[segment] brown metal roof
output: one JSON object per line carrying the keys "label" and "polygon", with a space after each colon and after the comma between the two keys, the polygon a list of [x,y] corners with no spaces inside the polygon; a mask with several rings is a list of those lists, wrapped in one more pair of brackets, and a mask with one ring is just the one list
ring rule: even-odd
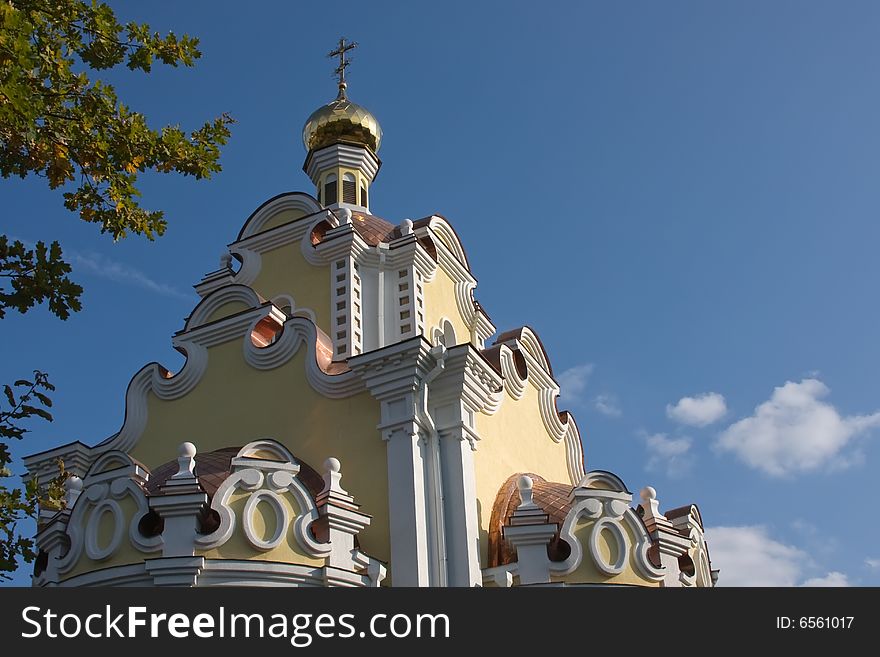
{"label": "brown metal roof", "polygon": [[[241,449],[241,447],[229,447],[209,452],[197,453],[195,457],[195,473],[200,485],[210,499],[222,483],[231,474],[231,461]],[[160,489],[178,470],[178,464],[176,459],[156,467],[152,472],[145,488],[148,495],[161,495]],[[303,461],[295,459],[301,468],[297,477],[306,487],[313,497],[317,496],[323,488],[324,484],[323,479],[319,473]]]}
{"label": "brown metal roof", "polygon": [[[402,236],[401,232],[399,227],[380,217],[358,211],[353,211],[351,221],[352,226],[361,238],[369,245],[374,247],[381,243],[387,243]],[[314,246],[323,241],[326,233],[331,226],[326,220],[315,225],[311,235],[311,241]],[[419,242],[433,259],[437,259],[436,247],[430,239],[420,237]],[[425,225],[426,220],[414,221],[414,227]]]}
{"label": "brown metal roof", "polygon": [[[556,523],[560,528],[572,505],[569,499],[572,489],[571,485],[548,481],[534,473],[516,473],[508,478],[499,490],[493,505],[490,519],[488,543],[488,555],[489,567],[516,562],[516,552],[503,537],[502,529],[521,502],[517,481],[523,474],[527,474],[533,481],[533,501],[548,514],[550,523]],[[566,558],[570,552],[570,546],[560,538],[558,532],[548,546],[548,556],[553,561],[560,561]]]}

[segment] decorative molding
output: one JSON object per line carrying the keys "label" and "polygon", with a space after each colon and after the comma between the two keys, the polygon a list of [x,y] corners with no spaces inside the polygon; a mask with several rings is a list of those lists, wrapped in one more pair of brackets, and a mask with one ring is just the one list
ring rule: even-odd
{"label": "decorative molding", "polygon": [[236,241],[240,242],[260,233],[264,230],[265,225],[278,213],[289,210],[299,210],[303,212],[304,216],[293,221],[298,222],[324,210],[311,195],[300,192],[287,192],[274,197],[257,208],[245,222]]}
{"label": "decorative molding", "polygon": [[[162,545],[161,536],[145,537],[140,534],[138,527],[141,518],[149,512],[148,499],[142,487],[149,478],[149,474],[123,452],[114,451],[103,454],[93,465],[83,482],[83,490],[76,498],[67,526],[70,546],[65,555],[56,563],[59,574],[63,574],[71,570],[79,560],[84,549],[87,556],[94,561],[105,561],[119,550],[127,530],[128,540],[138,551],[148,553],[160,550]],[[109,544],[102,546],[97,543],[101,517],[107,513],[111,514],[113,523],[112,537]],[[137,509],[130,519],[126,520],[119,502],[126,497],[131,497]]]}
{"label": "decorative molding", "polygon": [[[316,557],[326,556],[331,551],[331,545],[314,540],[309,526],[319,518],[317,507],[309,492],[296,476],[300,469],[291,453],[278,442],[265,439],[250,443],[241,449],[232,461],[232,472],[219,487],[212,500],[211,509],[217,512],[220,518],[220,526],[213,533],[195,539],[199,549],[211,549],[225,544],[234,533],[237,521],[235,512],[229,504],[232,495],[239,490],[250,492],[243,511],[242,521],[246,537],[253,546],[261,550],[268,550],[278,545],[292,528],[296,541],[306,554]],[[278,534],[269,540],[257,538],[253,522],[258,503],[271,499],[277,516],[280,510]],[[300,513],[294,519],[290,518],[282,500],[282,495],[291,495]],[[257,453],[271,449],[277,461],[254,457]]]}
{"label": "decorative molding", "polygon": [[231,284],[210,294],[198,303],[186,321],[183,330],[177,334],[187,333],[208,323],[210,317],[222,306],[229,303],[241,303],[250,308],[260,307],[266,301],[250,287],[240,284]]}
{"label": "decorative molding", "polygon": [[[576,502],[567,515],[560,529],[560,537],[570,545],[571,552],[565,560],[551,563],[551,572],[558,576],[565,576],[575,571],[582,562],[584,555],[584,547],[575,532],[582,519],[594,521],[587,542],[590,556],[597,568],[607,575],[612,576],[621,573],[632,556],[637,572],[648,581],[657,582],[665,578],[666,569],[654,567],[646,553],[652,543],[650,535],[639,517],[631,507],[632,497],[620,479],[610,473],[597,471],[587,474],[581,479],[585,482],[606,482],[614,484],[612,491],[602,488],[587,488],[582,485],[574,488],[571,495]],[[598,548],[598,541],[602,530],[608,530],[614,537],[617,543],[618,559],[612,564],[604,561]],[[624,524],[636,539],[632,544],[624,529]]]}
{"label": "decorative molding", "polygon": [[[563,421],[557,408],[556,401],[559,394],[559,387],[550,372],[549,365],[537,335],[526,326],[519,330],[519,336],[500,343],[500,351],[504,389],[507,394],[515,400],[521,398],[525,391],[525,386],[531,384],[538,394],[539,410],[544,427],[554,442],[564,442],[569,476],[571,484],[577,484],[584,475],[583,456],[583,448],[578,427],[570,413],[566,413],[567,421]],[[492,415],[500,410],[504,400],[504,393],[496,393],[482,411],[488,415]],[[521,378],[517,369],[513,352],[517,352],[524,358],[527,374],[525,378]]]}

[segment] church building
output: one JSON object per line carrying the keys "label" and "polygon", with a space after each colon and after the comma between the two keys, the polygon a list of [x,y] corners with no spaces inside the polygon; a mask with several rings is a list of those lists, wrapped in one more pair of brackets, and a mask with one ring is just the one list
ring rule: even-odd
{"label": "church building", "polygon": [[476,295],[476,263],[471,263],[451,221],[440,215],[390,221],[372,214],[372,183],[380,171],[383,132],[374,114],[350,99],[345,76],[351,44],[342,40],[332,55],[339,58],[337,97],[308,116],[304,126],[305,172],[315,187],[309,192],[285,192],[267,200],[247,218],[214,269],[194,286],[200,299],[171,342],[187,361],[176,373],[152,361],[134,375],[125,394],[125,418],[117,433],[90,446],[78,441],[26,458],[26,466],[43,484],[55,476],[60,458],[69,472],[64,508],[40,510],[33,586],[153,585],[416,586],[630,585],[648,587],[714,586],[700,512],[695,504],[664,511],[653,488],[645,487],[636,499],[621,479],[607,470],[586,470],[581,437],[573,414],[556,408],[560,389],[545,346],[530,327],[497,328]]}

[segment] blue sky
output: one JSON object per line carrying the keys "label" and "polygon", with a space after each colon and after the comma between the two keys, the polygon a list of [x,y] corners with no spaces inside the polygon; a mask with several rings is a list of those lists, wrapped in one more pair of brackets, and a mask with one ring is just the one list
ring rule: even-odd
{"label": "blue sky", "polygon": [[335,4],[213,2],[117,4],[121,16],[200,36],[204,55],[195,69],[112,75],[124,99],[158,125],[175,121],[190,129],[226,110],[239,121],[221,161],[225,170],[210,183],[156,176],[144,180],[144,204],[167,211],[168,233],[154,244],[134,237],[115,244],[63,209],[60,197],[35,180],[0,182],[3,231],[26,241],[59,239],[74,261],[76,278],[85,286],[84,311],[62,323],[40,308],[23,317],[11,314],[2,322],[4,381],[43,368],[57,386],[54,424],[39,427],[15,453],[29,453],[75,439],[96,443],[120,427],[126,383],[145,362],[156,360],[175,370],[182,362],[169,340],[197,299],[190,286],[217,265],[219,254],[254,208],[277,192],[312,189],[302,167],[301,126],[310,112],[336,94],[326,53],[342,33],[361,42],[349,75],[350,97],[375,112],[383,125],[382,170],[371,191],[372,211],[394,222],[440,212],[456,225],[480,284],[476,293],[500,330],[526,324],[538,331],[565,386],[560,406],[574,410],[584,437],[588,468],[611,469],[634,490],[651,483],[665,508],[697,501],[709,530],[710,550],[724,582],[880,584],[878,530],[863,514],[870,513],[880,455],[880,343],[877,339],[880,224],[880,77],[880,5],[868,2],[633,2],[339,3]]}

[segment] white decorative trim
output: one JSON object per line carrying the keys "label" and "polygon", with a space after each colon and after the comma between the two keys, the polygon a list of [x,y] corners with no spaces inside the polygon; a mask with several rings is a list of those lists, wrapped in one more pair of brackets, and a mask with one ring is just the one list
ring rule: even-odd
{"label": "white decorative trim", "polygon": [[[565,576],[575,571],[583,560],[584,547],[574,532],[582,517],[595,521],[587,542],[591,558],[599,570],[608,575],[620,574],[632,555],[637,572],[648,581],[657,582],[665,578],[665,569],[655,567],[646,554],[651,544],[651,538],[642,521],[631,507],[632,497],[621,480],[610,472],[594,471],[582,476],[582,485],[574,488],[571,495],[577,501],[567,515],[560,530],[560,537],[572,548],[569,556],[561,562],[551,562],[551,572],[557,576]],[[613,564],[608,564],[601,558],[598,549],[599,530],[606,528],[613,532],[618,544],[618,560]],[[583,484],[601,482],[612,486],[612,490],[585,487]],[[631,545],[622,525],[627,525],[636,541]]]}
{"label": "white decorative trim", "polygon": [[437,237],[439,241],[456,259],[465,268],[469,269],[467,258],[463,247],[450,223],[444,218],[437,215],[433,215],[428,222],[428,226]]}
{"label": "white decorative trim", "polygon": [[314,198],[307,194],[300,192],[290,192],[275,197],[262,205],[247,219],[240,233],[237,241],[241,241],[262,232],[266,224],[278,213],[289,210],[300,210],[305,213],[304,217],[294,220],[298,221],[319,212],[323,209]]}
{"label": "white decorative trim", "polygon": [[380,161],[376,155],[366,148],[339,143],[329,145],[318,150],[312,151],[308,154],[304,167],[305,171],[315,185],[319,183],[320,175],[329,168],[345,167],[358,170],[372,183],[381,165]]}
{"label": "white decorative trim", "polygon": [[528,381],[528,370],[525,377],[521,377],[515,363],[514,352],[506,345],[502,345],[499,351],[499,355],[503,379],[504,390],[509,396],[515,400],[521,399],[525,392]]}
{"label": "white decorative trim", "polygon": [[[296,540],[302,549],[311,556],[322,557],[330,553],[331,545],[317,542],[312,536],[309,527],[319,516],[314,500],[296,476],[300,467],[293,462],[295,458],[278,442],[264,439],[250,443],[240,450],[232,462],[233,472],[224,480],[213,497],[211,507],[220,516],[220,526],[213,533],[197,538],[196,545],[203,550],[221,546],[229,540],[235,531],[236,514],[229,504],[230,499],[237,490],[252,491],[245,505],[244,517],[245,533],[250,542],[259,549],[267,550],[273,548],[272,541],[263,541],[256,537],[253,526],[248,530],[247,523],[252,523],[252,515],[258,502],[266,498],[266,493],[272,493],[276,502],[282,504],[278,494],[290,494],[301,513],[291,522],[287,513],[282,514],[284,522],[278,544],[292,526]],[[278,461],[253,458],[254,453],[271,449]],[[252,503],[255,495],[259,498]]]}
{"label": "white decorative trim", "polygon": [[[97,503],[92,510],[85,528],[85,550],[88,557],[95,561],[105,560],[119,549],[124,534],[125,522],[121,506],[113,499],[104,499]],[[105,513],[111,513],[113,522],[113,529],[110,541],[104,547],[98,546],[98,535],[102,518]]]}
{"label": "white decorative trim", "polygon": [[[278,367],[290,360],[303,344],[307,347],[306,359],[306,376],[311,386],[325,397],[336,399],[348,397],[363,391],[366,387],[360,377],[351,370],[331,375],[323,371],[318,363],[318,345],[321,341],[315,324],[306,318],[293,317],[284,322],[273,343],[264,347],[258,347],[249,339],[244,340],[244,358],[255,369],[266,370]],[[253,326],[260,321],[256,320]]]}
{"label": "white decorative trim", "polygon": [[153,578],[146,572],[145,562],[133,564],[110,567],[83,573],[58,582],[57,587],[109,586],[119,587],[124,586],[148,586],[153,585]]}
{"label": "white decorative trim", "polygon": [[[288,507],[284,504],[281,497],[272,490],[258,490],[248,498],[243,511],[243,528],[247,539],[255,548],[266,551],[277,547],[285,537],[286,529],[290,521],[290,515]],[[275,515],[276,524],[275,533],[268,541],[258,536],[254,523],[257,506],[262,502],[268,504],[272,509]]]}
{"label": "white decorative trim", "polygon": [[[610,518],[602,518],[594,523],[589,539],[589,547],[592,558],[597,568],[607,575],[617,575],[624,571],[628,554],[627,540],[618,522]],[[615,563],[606,562],[600,551],[598,543],[602,531],[607,529],[614,538],[616,545],[617,559]]]}
{"label": "white decorative trim", "polygon": [[624,483],[618,476],[610,472],[602,470],[594,470],[584,474],[576,486],[583,488],[594,488],[599,489],[606,488],[611,491],[629,494],[631,500],[631,495]]}
{"label": "white decorative trim", "polygon": [[211,315],[225,304],[239,302],[250,308],[260,307],[265,301],[252,288],[239,284],[232,284],[219,289],[210,294],[199,302],[185,323],[182,333],[189,332],[207,323]]}
{"label": "white decorative trim", "polygon": [[[147,481],[149,475],[125,453],[115,451],[104,453],[93,465],[83,482],[84,487],[71,511],[67,527],[70,544],[68,551],[57,562],[58,573],[63,574],[71,570],[79,560],[84,549],[89,558],[98,561],[107,559],[120,548],[125,534],[126,521],[119,502],[126,497],[131,497],[137,508],[128,523],[128,537],[132,545],[141,552],[148,553],[160,550],[162,546],[161,536],[145,537],[140,534],[138,527],[141,518],[149,512],[148,500],[141,486]],[[114,523],[112,538],[107,546],[98,546],[97,535],[100,525],[100,516],[108,512],[112,514]],[[111,466],[118,466],[106,471]]]}

